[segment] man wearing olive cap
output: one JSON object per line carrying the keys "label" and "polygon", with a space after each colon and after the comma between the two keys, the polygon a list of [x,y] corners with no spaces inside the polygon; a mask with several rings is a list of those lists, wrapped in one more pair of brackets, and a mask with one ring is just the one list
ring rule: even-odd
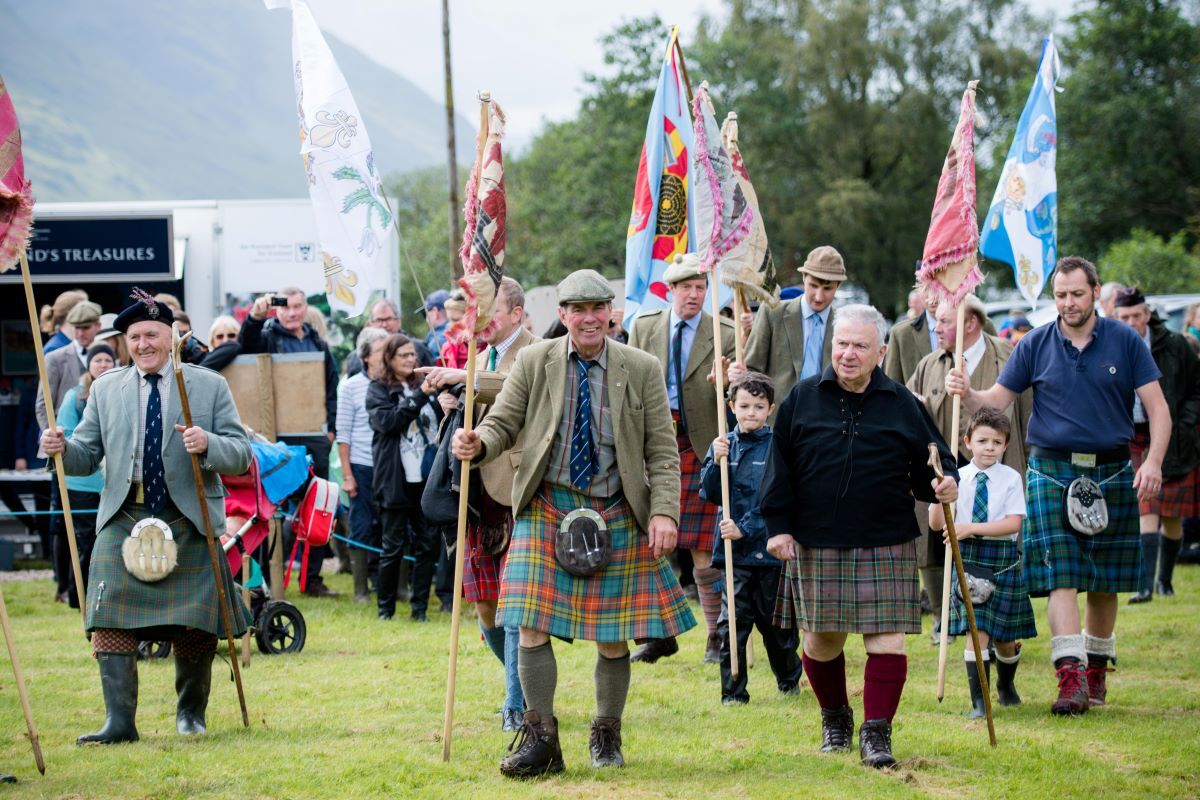
{"label": "man wearing olive cap", "polygon": [[[171,308],[138,291],[139,301],[118,314],[114,327],[126,336],[133,365],[108,371],[94,382],[83,418],[68,441],[60,430],[46,430],[41,444],[49,455],[61,453],[66,474],[88,475],[103,467],[104,479],[96,522],[98,533],[90,561],[86,606],[86,624],[100,672],[107,719],[99,731],[79,737],[79,744],[104,744],[138,740],[135,718],[138,696],[137,641],[172,639],[177,695],[177,731],[182,734],[203,733],[217,639],[222,633],[215,582],[204,538],[201,508],[194,481],[191,454],[199,455],[209,515],[217,537],[225,532],[224,493],[218,474],[242,474],[250,467],[251,451],[227,383],[218,373],[193,365],[182,367],[194,426],[185,428],[171,357]],[[147,580],[122,554],[135,525],[149,517],[168,524],[178,553],[176,566],[159,580]],[[226,595],[234,599],[233,636],[243,634],[250,618],[234,588],[226,558],[218,559]]]}
{"label": "man wearing olive cap", "polygon": [[[456,431],[453,443],[455,457],[485,463],[508,450],[523,431],[524,449],[514,461],[512,505],[516,520],[501,583],[496,624],[521,628],[518,668],[527,706],[516,751],[501,761],[501,773],[513,777],[535,776],[564,769],[554,708],[557,666],[549,638],[595,640],[599,652],[595,669],[597,714],[591,725],[590,748],[593,767],[622,766],[621,721],[630,681],[628,642],[676,636],[696,624],[664,555],[675,548],[679,513],[679,460],[661,368],[655,357],[607,338],[614,294],[606,279],[591,269],[570,274],[558,285],[559,318],[567,329],[567,336],[526,346],[520,352],[504,386],[483,422],[473,432]],[[565,516],[576,510],[600,516],[612,542],[608,563],[586,577],[560,562],[554,545]]]}
{"label": "man wearing olive cap", "polygon": [[[101,328],[101,307],[95,303],[85,300],[74,306],[67,316],[67,321],[74,329],[73,341],[46,356],[47,381],[50,387],[52,407],[57,411],[66,392],[77,385],[85,369],[87,350],[92,344]],[[44,430],[48,423],[45,398],[39,383],[35,411],[40,429]]]}

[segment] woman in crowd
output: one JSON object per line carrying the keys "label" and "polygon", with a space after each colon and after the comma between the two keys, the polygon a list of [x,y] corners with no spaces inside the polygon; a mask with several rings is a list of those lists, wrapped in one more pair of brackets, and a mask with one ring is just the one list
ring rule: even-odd
{"label": "woman in crowd", "polygon": [[[104,480],[100,469],[87,476],[68,476],[66,480],[80,563],[83,585],[87,585],[90,557],[95,540],[97,511]],[[94,344],[87,352],[87,367],[78,385],[67,391],[58,410],[57,422],[68,438],[81,421],[88,399],[92,383],[105,372],[116,366],[116,359],[113,350],[105,344]],[[60,566],[59,590],[68,592],[68,602],[72,608],[79,608],[79,601],[69,563]]]}
{"label": "woman in crowd", "polygon": [[41,308],[39,318],[39,325],[42,332],[50,337],[43,347],[43,354],[48,354],[69,343],[71,339],[62,329],[69,313],[78,303],[88,300],[88,295],[84,291],[76,289],[66,291],[58,295],[53,305],[45,305]]}
{"label": "woman in crowd", "polygon": [[208,341],[208,351],[200,362],[200,365],[217,371],[221,370],[230,363],[240,354],[240,347],[238,341],[240,326],[234,317],[226,315],[216,317],[210,327]]}
{"label": "woman in crowd", "polygon": [[417,355],[414,344],[403,334],[391,334],[385,342],[378,377],[372,380],[367,391],[366,404],[370,425],[373,431],[372,452],[374,465],[373,490],[382,523],[382,553],[379,564],[378,593],[378,617],[386,621],[394,615],[401,562],[407,549],[413,559],[412,576],[411,616],[414,621],[425,621],[432,580],[437,561],[438,546],[436,529],[425,524],[420,511],[421,496],[432,458],[437,425],[444,412],[435,397],[435,390],[423,386],[415,371]]}

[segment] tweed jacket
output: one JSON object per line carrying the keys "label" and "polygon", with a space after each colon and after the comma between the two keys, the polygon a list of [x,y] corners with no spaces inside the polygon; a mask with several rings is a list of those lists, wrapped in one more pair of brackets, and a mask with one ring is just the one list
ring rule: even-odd
{"label": "tweed jacket", "polygon": [[[52,396],[53,407],[56,413],[67,391],[79,384],[85,368],[78,355],[76,344],[73,341],[66,346],[57,349],[45,357],[47,378]],[[48,428],[48,419],[42,385],[39,381],[37,393],[35,411],[37,420],[41,430]]]}
{"label": "tweed jacket", "polygon": [[[950,429],[952,420],[952,399],[945,391],[945,378],[953,363],[953,353],[941,349],[921,359],[907,383],[909,389],[924,398],[925,405],[943,437],[948,443],[953,442],[960,457],[970,459],[970,454],[962,443],[970,416],[965,406],[961,408],[959,431],[955,436]],[[1004,412],[1012,426],[1008,447],[1001,462],[1024,475],[1026,465],[1025,438],[1028,420],[1031,410],[1032,390],[1026,390]],[[984,352],[979,363],[971,375],[971,388],[978,390],[986,390],[994,386],[1012,351],[1012,346],[996,337],[981,333],[984,341]]]}
{"label": "tweed jacket", "polygon": [[[714,386],[707,381],[714,362],[712,315],[702,310],[699,326],[683,372],[682,403],[688,426],[689,438],[693,452],[701,459],[717,435],[718,423]],[[664,381],[670,368],[669,351],[671,335],[669,309],[658,309],[641,315],[635,320],[630,333],[629,345],[657,357],[663,371]],[[732,362],[736,357],[735,329],[731,320],[721,318],[723,355]]]}
{"label": "tweed jacket", "polygon": [[[781,402],[799,379],[803,367],[804,351],[804,325],[801,298],[796,298],[785,302],[773,309],[764,304],[759,311],[746,344],[745,363],[749,369],[767,374],[775,382],[775,398]],[[831,309],[827,321],[821,368],[830,364],[836,310]]]}
{"label": "tweed jacket", "polygon": [[[623,492],[640,527],[647,531],[650,517],[661,514],[678,522],[680,509],[680,473],[678,449],[673,432],[665,386],[660,365],[655,357],[609,339],[607,343],[607,388],[614,429],[616,458]],[[512,496],[513,514],[519,514],[533,498],[549,465],[554,438],[562,420],[569,365],[568,336],[527,345],[519,353],[503,388],[477,429],[485,449],[479,461],[486,464],[513,448],[519,434],[525,434],[523,451],[510,467],[515,469]]]}
{"label": "tweed jacket", "polygon": [[[477,354],[476,363],[476,383],[477,419],[481,419],[487,414],[487,406],[494,402],[503,387],[505,379],[515,363],[519,351],[526,346],[542,340],[526,330],[522,329],[513,343],[499,360],[494,371],[486,371],[490,347]],[[504,454],[479,468],[479,473],[484,487],[493,500],[504,505],[511,503],[514,475],[522,457],[523,435],[519,432],[513,446]]]}
{"label": "tweed jacket", "polygon": [[[136,448],[142,446],[138,440],[139,374],[134,366],[110,370],[93,383],[83,419],[67,442],[63,458],[65,472],[70,475],[89,475],[103,465],[104,481],[96,524],[98,530],[114,517],[126,500],[131,487]],[[212,370],[185,364],[183,370],[193,422],[208,433],[208,450],[201,459],[207,506],[216,536],[225,530],[224,489],[217,474],[242,474],[250,467],[251,449],[226,380]],[[192,471],[191,460],[174,425],[183,423],[179,394],[173,382],[163,414],[163,461],[168,493],[171,501],[201,533],[204,529]]]}
{"label": "tweed jacket", "polygon": [[923,313],[913,318],[907,318],[896,322],[890,330],[883,367],[885,374],[894,381],[905,384],[916,370],[919,362],[932,352],[928,316]]}

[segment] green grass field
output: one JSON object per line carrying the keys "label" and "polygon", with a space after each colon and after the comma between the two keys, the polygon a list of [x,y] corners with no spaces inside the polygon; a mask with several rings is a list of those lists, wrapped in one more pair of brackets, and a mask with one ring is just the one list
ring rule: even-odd
{"label": "green grass field", "polygon": [[[587,726],[593,711],[594,645],[556,643],[560,680],[556,702],[567,769],[562,776],[528,785],[503,779],[495,767],[512,737],[500,731],[497,713],[503,690],[501,668],[479,638],[471,611],[463,622],[452,761],[441,761],[441,734],[450,617],[435,612],[426,626],[408,622],[406,611],[387,624],[348,600],[297,600],[308,622],[308,645],[299,656],[259,656],[243,672],[252,725],[243,731],[227,666],[217,662],[207,736],[185,740],[174,731],[173,666],[169,659],[140,665],[139,744],[78,748],[74,737],[98,728],[104,714],[96,669],[76,615],[52,601],[49,581],[2,583],[48,767],[44,778],[34,768],[12,675],[6,665],[0,672],[0,768],[18,775],[18,785],[0,785],[0,797],[224,798],[779,797],[1200,797],[1200,629],[1195,600],[1200,594],[1200,569],[1182,566],[1176,578],[1177,597],[1121,609],[1118,628],[1119,671],[1110,676],[1109,706],[1076,719],[1052,718],[1047,711],[1055,689],[1046,636],[1026,642],[1018,684],[1026,705],[997,711],[998,748],[988,747],[985,724],[966,720],[967,692],[959,647],[952,650],[946,701],[935,700],[936,651],[925,637],[910,637],[910,676],[893,735],[900,768],[885,774],[864,769],[855,754],[821,756],[818,708],[810,691],[787,698],[777,695],[764,657],[751,672],[749,706],[721,707],[717,666],[701,664],[703,637],[695,630],[683,638],[680,655],[654,666],[636,665],[624,727],[625,769],[596,773],[587,762]],[[862,644],[852,638],[846,655],[855,716],[861,719]],[[331,585],[348,592],[349,577],[334,576]],[[1042,626],[1045,601],[1034,603]]]}

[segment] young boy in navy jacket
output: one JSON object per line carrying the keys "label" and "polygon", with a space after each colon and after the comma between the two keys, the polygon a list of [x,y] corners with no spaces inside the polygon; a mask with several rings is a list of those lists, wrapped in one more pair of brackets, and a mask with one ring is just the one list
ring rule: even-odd
{"label": "young boy in navy jacket", "polygon": [[796,693],[803,668],[798,654],[799,636],[796,630],[778,628],[772,624],[782,564],[766,551],[767,531],[758,507],[758,494],[767,461],[772,429],[765,423],[774,409],[774,384],[768,376],[748,371],[730,384],[730,404],[738,425],[727,437],[714,439],[701,469],[701,496],[719,505],[722,499],[719,457],[727,456],[730,486],[730,520],[717,519],[721,537],[715,542],[713,566],[725,571],[724,539],[732,541],[734,605],[737,617],[737,646],[740,669],[737,679],[732,678],[728,616],[729,591],[722,591],[722,607],[717,630],[721,638],[721,687],[723,704],[748,703],[746,660],[746,644],[755,625],[759,629],[780,693]]}

